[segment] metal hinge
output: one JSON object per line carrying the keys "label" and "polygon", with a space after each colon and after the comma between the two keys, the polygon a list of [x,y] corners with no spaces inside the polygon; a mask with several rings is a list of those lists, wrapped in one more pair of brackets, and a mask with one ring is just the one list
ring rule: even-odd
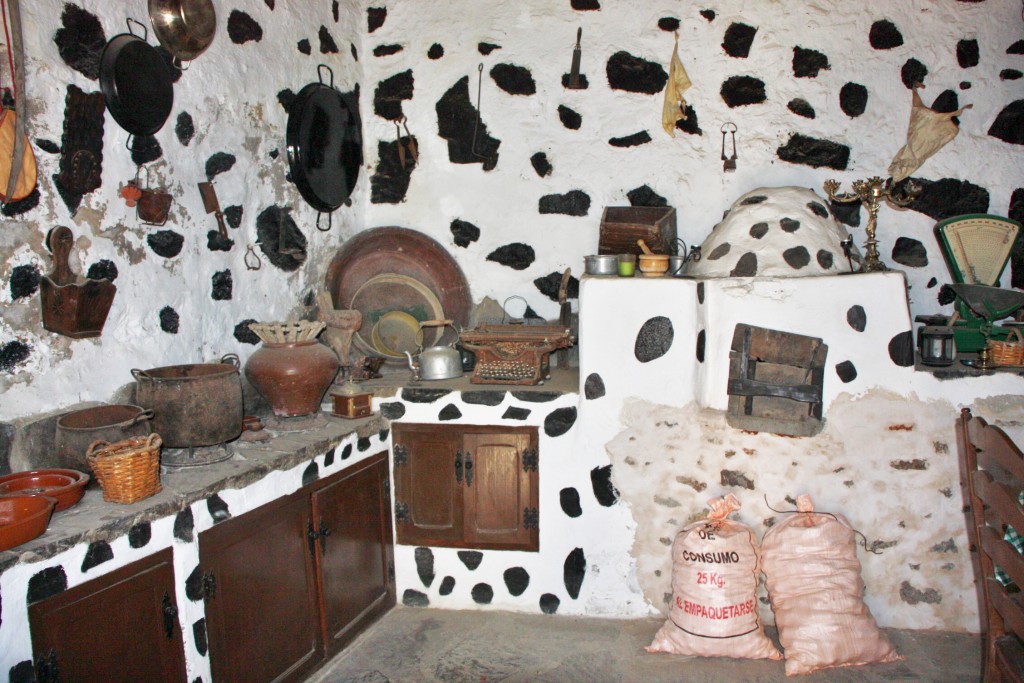
{"label": "metal hinge", "polygon": [[35,665],[36,671],[36,679],[37,683],[59,683],[59,667],[57,661],[57,655],[55,649],[51,648],[48,654],[41,657],[37,660]]}
{"label": "metal hinge", "polygon": [[395,579],[395,567],[393,561],[388,561],[388,578],[390,583],[394,583]]}
{"label": "metal hinge", "polygon": [[523,527],[526,529],[535,529],[539,528],[539,513],[537,508],[532,507],[528,507],[523,509]]}
{"label": "metal hinge", "polygon": [[526,472],[538,470],[539,456],[537,449],[533,448],[524,450],[522,456],[523,468]]}
{"label": "metal hinge", "polygon": [[409,507],[406,503],[396,502],[395,507],[395,515],[396,523],[401,524],[409,521]]}
{"label": "metal hinge", "polygon": [[406,464],[408,461],[408,450],[403,444],[397,444],[393,446],[394,464],[398,466]]}
{"label": "metal hinge", "polygon": [[386,478],[383,481],[383,486],[384,494],[387,500],[390,501],[391,492],[391,488],[390,479]]}

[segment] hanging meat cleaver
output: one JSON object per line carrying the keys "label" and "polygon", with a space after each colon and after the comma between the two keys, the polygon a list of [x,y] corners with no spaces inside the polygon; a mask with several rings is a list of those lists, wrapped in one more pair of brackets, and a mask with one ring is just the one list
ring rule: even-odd
{"label": "hanging meat cleaver", "polygon": [[223,212],[221,211],[215,188],[212,182],[199,182],[198,186],[204,205],[206,212],[215,214],[217,220],[220,237],[224,240],[229,240],[224,220]]}

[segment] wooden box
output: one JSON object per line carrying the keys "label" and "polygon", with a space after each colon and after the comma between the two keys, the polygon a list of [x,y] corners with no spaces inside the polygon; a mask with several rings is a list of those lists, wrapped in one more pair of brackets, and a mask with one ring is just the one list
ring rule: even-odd
{"label": "wooden box", "polygon": [[627,253],[640,254],[642,250],[637,244],[638,240],[643,239],[652,252],[662,254],[675,254],[677,232],[675,208],[670,207],[606,207],[603,212],[600,227],[598,254],[620,254]]}
{"label": "wooden box", "polygon": [[332,393],[332,415],[339,417],[352,419],[366,417],[372,415],[372,393],[357,393],[353,394],[339,393]]}

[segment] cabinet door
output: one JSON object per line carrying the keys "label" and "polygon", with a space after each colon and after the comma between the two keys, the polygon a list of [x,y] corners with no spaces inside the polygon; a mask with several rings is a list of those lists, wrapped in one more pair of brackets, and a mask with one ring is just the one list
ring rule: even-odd
{"label": "cabinet door", "polygon": [[136,683],[143,681],[178,683],[186,679],[183,648],[175,598],[172,551],[167,549],[28,607],[34,654],[37,662],[44,661],[50,672],[58,671],[60,681],[94,681]]}
{"label": "cabinet door", "polygon": [[313,494],[313,508],[318,537],[318,553],[328,656],[334,654],[367,625],[392,607],[396,601],[391,569],[393,551],[388,480],[388,455],[381,453],[325,481],[325,485]]}
{"label": "cabinet door", "polygon": [[452,425],[414,425],[398,424],[394,426],[395,462],[394,466],[396,523],[399,543],[412,545],[459,546],[463,536],[463,515],[462,492],[463,467],[461,459],[461,432],[452,429]]}
{"label": "cabinet door", "polygon": [[469,433],[464,436],[463,447],[465,466],[465,542],[471,547],[531,550],[538,550],[538,504],[536,451],[531,433],[524,431],[502,431],[490,433]]}
{"label": "cabinet door", "polygon": [[315,575],[308,531],[311,524],[309,494],[301,492],[275,501],[243,515],[220,523],[199,535],[200,565],[206,588],[206,617],[213,680],[219,683],[253,683],[301,680],[324,657],[319,626]]}

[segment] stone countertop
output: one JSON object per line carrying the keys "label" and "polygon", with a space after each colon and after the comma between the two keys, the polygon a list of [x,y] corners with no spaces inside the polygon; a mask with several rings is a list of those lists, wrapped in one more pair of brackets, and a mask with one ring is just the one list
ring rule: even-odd
{"label": "stone countertop", "polygon": [[355,420],[334,417],[325,412],[326,424],[303,432],[271,432],[271,438],[263,442],[247,442],[240,439],[232,443],[235,454],[232,459],[217,463],[162,472],[161,478],[162,491],[152,496],[128,505],[105,502],[99,487],[92,481],[80,502],[71,508],[54,514],[45,533],[33,540],[9,550],[0,552],[0,573],[19,563],[39,561],[53,556],[84,542],[111,541],[125,534],[136,524],[154,521],[177,513],[197,501],[229,488],[242,488],[261,479],[272,471],[289,469],[331,449],[352,433],[366,438],[388,427],[387,421],[378,414]]}

